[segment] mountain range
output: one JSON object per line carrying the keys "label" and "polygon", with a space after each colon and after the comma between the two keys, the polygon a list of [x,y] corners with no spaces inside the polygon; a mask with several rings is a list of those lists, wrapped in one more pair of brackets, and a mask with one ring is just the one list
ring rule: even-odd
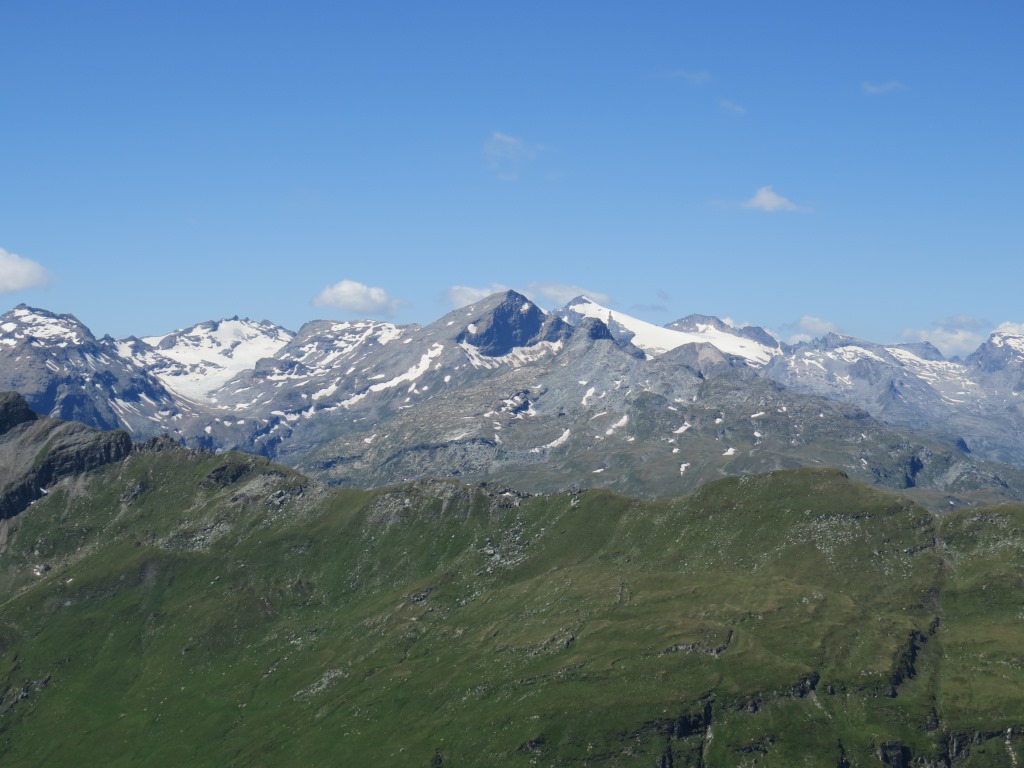
{"label": "mountain range", "polygon": [[287,765],[294,764],[711,766],[1016,766],[1024,757],[1020,623],[1024,505],[985,503],[1024,498],[1019,398],[1024,339],[1000,332],[964,360],[947,360],[928,345],[883,345],[832,335],[796,346],[698,314],[658,327],[580,297],[551,313],[513,291],[489,297],[420,328],[372,321],[306,323],[296,334],[270,323],[230,318],[151,338],[97,338],[75,318],[21,305],[0,317],[0,755],[3,765]]}
{"label": "mountain range", "polygon": [[830,464],[865,482],[905,490],[934,509],[976,502],[1024,498],[1024,336],[996,332],[967,358],[947,360],[930,344],[880,344],[833,334],[795,345],[784,344],[759,327],[737,328],[711,316],[692,315],[660,327],[580,297],[549,313],[513,290],[460,308],[425,326],[399,326],[381,321],[313,321],[293,333],[272,323],[236,318],[206,322],[159,337],[97,338],[77,318],[21,305],[0,317],[0,390],[18,390],[37,413],[108,429],[123,428],[137,441],[166,433],[187,446],[219,450],[240,449],[281,461],[334,485],[375,486],[427,477],[502,482],[530,492],[597,485],[644,497],[673,496],[721,476]]}

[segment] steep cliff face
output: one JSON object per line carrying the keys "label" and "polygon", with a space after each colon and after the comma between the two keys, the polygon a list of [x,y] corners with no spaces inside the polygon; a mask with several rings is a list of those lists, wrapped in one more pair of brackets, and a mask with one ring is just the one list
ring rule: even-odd
{"label": "steep cliff face", "polygon": [[0,392],[0,436],[20,424],[37,419],[37,415],[31,410],[23,397],[13,392]]}
{"label": "steep cliff face", "polygon": [[15,393],[0,393],[0,519],[12,518],[47,493],[49,487],[63,478],[122,460],[131,452],[131,441],[127,433],[119,430],[107,432],[94,429],[79,423],[69,422],[38,416],[30,410],[24,398]]}

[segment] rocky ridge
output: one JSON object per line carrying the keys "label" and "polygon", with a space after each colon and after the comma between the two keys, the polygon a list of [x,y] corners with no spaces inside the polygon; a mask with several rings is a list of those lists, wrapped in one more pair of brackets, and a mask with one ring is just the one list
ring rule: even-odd
{"label": "rocky ridge", "polygon": [[400,326],[378,321],[313,321],[293,334],[271,324],[234,319],[207,323],[166,336],[123,340],[97,339],[74,318],[21,306],[0,318],[0,387],[21,390],[35,411],[104,427],[122,426],[136,439],[166,433],[193,447],[246,450],[284,461],[337,484],[376,485],[424,477],[460,477],[522,484],[533,491],[596,484],[640,495],[672,495],[719,476],[825,463],[840,466],[860,480],[932,494],[930,502],[957,505],[978,492],[990,500],[1024,496],[1024,338],[998,333],[966,360],[947,360],[930,344],[880,345],[833,334],[795,346],[781,344],[760,328],[735,328],[713,317],[694,314],[659,328],[581,297],[550,314],[512,290],[451,312],[428,326]]}
{"label": "rocky ridge", "polygon": [[128,433],[120,430],[103,431],[75,422],[67,422],[35,415],[20,394],[0,392],[0,520],[13,517],[24,511],[28,506],[48,493],[48,488],[63,479],[122,460],[130,453],[132,446]]}

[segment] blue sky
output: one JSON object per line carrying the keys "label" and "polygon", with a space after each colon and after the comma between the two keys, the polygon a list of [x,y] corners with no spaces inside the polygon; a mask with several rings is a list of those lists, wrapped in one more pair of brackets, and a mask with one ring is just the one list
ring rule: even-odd
{"label": "blue sky", "polygon": [[948,352],[966,352],[1001,322],[1024,323],[1020,289],[1024,266],[1024,5],[1017,2],[783,3],[459,2],[59,2],[11,0],[0,12],[0,307],[29,304],[76,315],[97,333],[148,335],[235,313],[296,328],[311,318],[381,317],[400,322],[430,322],[458,302],[495,287],[516,287],[552,309],[579,290],[624,312],[663,324],[695,311],[765,326],[787,338],[831,329],[882,342],[930,338]]}

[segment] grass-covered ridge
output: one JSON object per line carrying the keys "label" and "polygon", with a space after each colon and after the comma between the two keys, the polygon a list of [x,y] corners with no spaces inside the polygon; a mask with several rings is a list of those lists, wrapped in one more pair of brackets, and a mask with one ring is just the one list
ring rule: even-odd
{"label": "grass-covered ridge", "polygon": [[526,498],[501,489],[434,481],[375,491],[335,491],[313,485],[295,472],[240,453],[218,456],[175,449],[135,454],[123,463],[60,484],[0,531],[0,764],[7,765],[602,765],[868,765],[916,758],[934,765],[1016,765],[1024,756],[1024,690],[1021,622],[1024,507],[965,510],[940,519],[899,496],[866,488],[831,470],[805,470],[723,480],[682,499],[640,502],[602,491]]}

